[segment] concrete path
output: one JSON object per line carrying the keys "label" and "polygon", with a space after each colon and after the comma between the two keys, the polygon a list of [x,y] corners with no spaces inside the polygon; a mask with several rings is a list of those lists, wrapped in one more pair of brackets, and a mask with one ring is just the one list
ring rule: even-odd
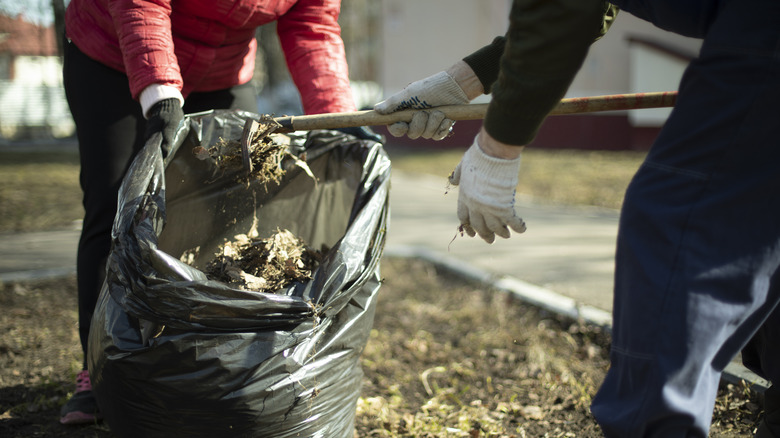
{"label": "concrete path", "polygon": [[76,247],[81,232],[77,229],[46,232],[41,232],[10,234],[6,233],[0,234],[0,283],[33,279],[63,276],[75,273],[76,267]]}
{"label": "concrete path", "polygon": [[414,175],[395,172],[392,177],[391,198],[391,220],[388,233],[388,251],[392,252],[398,246],[421,247],[440,255],[466,262],[493,274],[513,277],[571,298],[580,303],[609,312],[612,307],[612,280],[614,269],[614,253],[618,219],[618,211],[591,208],[568,208],[537,204],[523,199],[517,199],[517,210],[526,223],[527,231],[507,239],[499,238],[491,245],[478,238],[461,237],[457,232],[458,222],[456,214],[457,190],[447,191],[446,180],[424,175]]}

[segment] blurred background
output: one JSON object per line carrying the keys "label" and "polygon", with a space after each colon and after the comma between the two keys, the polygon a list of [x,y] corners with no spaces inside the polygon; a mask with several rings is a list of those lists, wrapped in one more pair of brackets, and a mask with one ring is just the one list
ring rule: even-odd
{"label": "blurred background", "polygon": [[[343,0],[340,21],[358,108],[369,109],[382,98],[396,92],[409,83],[440,71],[507,31],[510,0]],[[68,0],[0,0],[0,143],[74,139],[74,129],[62,87],[59,37],[63,30],[63,16]],[[700,41],[665,32],[624,12],[605,37],[593,47],[566,97],[676,90],[684,68],[699,49]],[[533,145],[548,148],[620,150],[645,150],[651,144],[669,113],[670,109],[649,109],[548,118]],[[301,112],[298,92],[292,84],[279,45],[274,25],[258,28],[259,53],[254,81],[259,93],[258,112],[279,115],[295,115]],[[467,146],[480,126],[480,121],[458,123],[455,135],[441,142],[415,140],[418,146],[427,142],[432,147],[443,148]],[[489,102],[489,96],[483,96],[475,102]]]}

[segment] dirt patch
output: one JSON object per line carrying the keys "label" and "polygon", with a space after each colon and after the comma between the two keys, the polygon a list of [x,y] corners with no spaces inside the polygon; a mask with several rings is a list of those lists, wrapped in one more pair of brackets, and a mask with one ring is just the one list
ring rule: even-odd
{"label": "dirt patch", "polygon": [[69,428],[58,424],[59,409],[67,400],[75,386],[75,377],[82,365],[82,355],[78,338],[77,315],[77,297],[75,278],[20,283],[0,284],[0,348],[0,437],[112,437],[107,427],[100,425],[77,428]]}
{"label": "dirt patch", "polygon": [[[380,292],[374,327],[361,362],[365,375],[356,424],[356,437],[597,437],[602,436],[587,408],[608,367],[609,335],[599,328],[554,315],[477,284],[467,283],[425,262],[402,259],[384,259],[382,266],[384,283]],[[0,284],[0,400],[0,437],[112,437],[110,430],[103,424],[67,428],[57,422],[59,408],[73,391],[75,375],[80,368],[81,356],[77,331],[75,278]],[[714,413],[711,437],[752,437],[753,426],[761,414],[757,398],[740,386],[726,385],[721,388]]]}
{"label": "dirt patch", "polygon": [[[479,284],[468,283],[428,263],[404,259],[389,259],[383,265],[385,283],[379,297],[377,314],[371,338],[363,355],[363,367],[366,377],[358,410],[358,436],[398,437],[603,437],[589,410],[589,405],[608,369],[609,335],[599,328],[550,313],[520,301],[508,294],[491,290]],[[749,437],[761,412],[756,395],[739,386],[725,384],[719,392],[710,437]]]}

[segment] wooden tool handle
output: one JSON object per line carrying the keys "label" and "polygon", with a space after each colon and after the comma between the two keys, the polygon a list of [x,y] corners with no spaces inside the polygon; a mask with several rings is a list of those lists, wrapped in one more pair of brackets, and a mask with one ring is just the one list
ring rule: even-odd
{"label": "wooden tool handle", "polygon": [[[414,114],[423,110],[409,109],[399,111],[385,115],[380,114],[373,110],[369,110],[353,112],[335,113],[281,117],[275,119],[282,127],[274,132],[281,132],[304,131],[318,129],[332,129],[365,126],[389,125],[398,122],[409,122]],[[487,108],[487,104],[467,104],[435,107],[436,109],[445,113],[447,117],[453,120],[476,120],[484,118]]]}
{"label": "wooden tool handle", "polygon": [[549,115],[560,115],[608,111],[672,107],[675,105],[677,97],[677,91],[671,92],[658,92],[608,95],[563,99]]}
{"label": "wooden tool handle", "polygon": [[[409,122],[416,112],[425,110],[410,109],[383,115],[371,110],[352,112],[280,117],[274,120],[282,126],[275,132],[305,131],[319,129],[335,129],[353,127],[387,125],[399,122]],[[677,92],[655,92],[651,93],[620,94],[563,99],[549,115],[559,115],[594,112],[667,107],[673,107],[676,101]],[[454,120],[478,120],[484,118],[489,104],[466,104],[435,107],[435,109],[444,112],[447,118]]]}

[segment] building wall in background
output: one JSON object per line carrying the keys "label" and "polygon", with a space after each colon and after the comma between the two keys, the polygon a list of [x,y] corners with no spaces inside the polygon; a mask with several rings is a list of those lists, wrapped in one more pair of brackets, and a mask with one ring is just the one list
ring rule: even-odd
{"label": "building wall in background", "polygon": [[60,137],[68,137],[74,134],[75,126],[66,101],[62,81],[62,63],[57,51],[53,26],[44,27],[24,21],[21,16],[11,17],[0,15],[0,138],[7,140]]}
{"label": "building wall in background", "polygon": [[14,75],[13,81],[18,84],[34,85],[58,86],[62,85],[62,62],[58,56],[16,56],[13,63]]}
{"label": "building wall in background", "polygon": [[68,107],[63,88],[61,84],[51,85],[44,83],[29,83],[9,81],[0,81],[0,137],[7,140],[72,137],[75,133],[75,125]]}
{"label": "building wall in background", "polygon": [[508,27],[508,16],[511,0],[382,0],[382,55],[380,59],[379,80],[386,97],[398,91],[409,83],[445,69],[468,54],[488,44],[497,36],[504,33]]}
{"label": "building wall in background", "polygon": [[[393,94],[411,82],[445,69],[464,56],[485,45],[506,31],[511,0],[482,1],[468,0],[382,0],[382,51],[379,80],[385,96]],[[566,96],[573,97],[676,90],[687,61],[680,53],[695,56],[702,42],[664,31],[623,11],[606,36],[594,44]],[[533,146],[562,148],[615,149],[646,149],[651,144],[669,113],[669,109],[652,109],[580,115],[550,117],[541,128]],[[457,122],[455,136],[442,142],[422,142],[426,145],[444,147],[469,146],[481,123]],[[656,42],[668,50],[659,50],[636,41]],[[474,102],[488,102],[490,96],[484,96]]]}

